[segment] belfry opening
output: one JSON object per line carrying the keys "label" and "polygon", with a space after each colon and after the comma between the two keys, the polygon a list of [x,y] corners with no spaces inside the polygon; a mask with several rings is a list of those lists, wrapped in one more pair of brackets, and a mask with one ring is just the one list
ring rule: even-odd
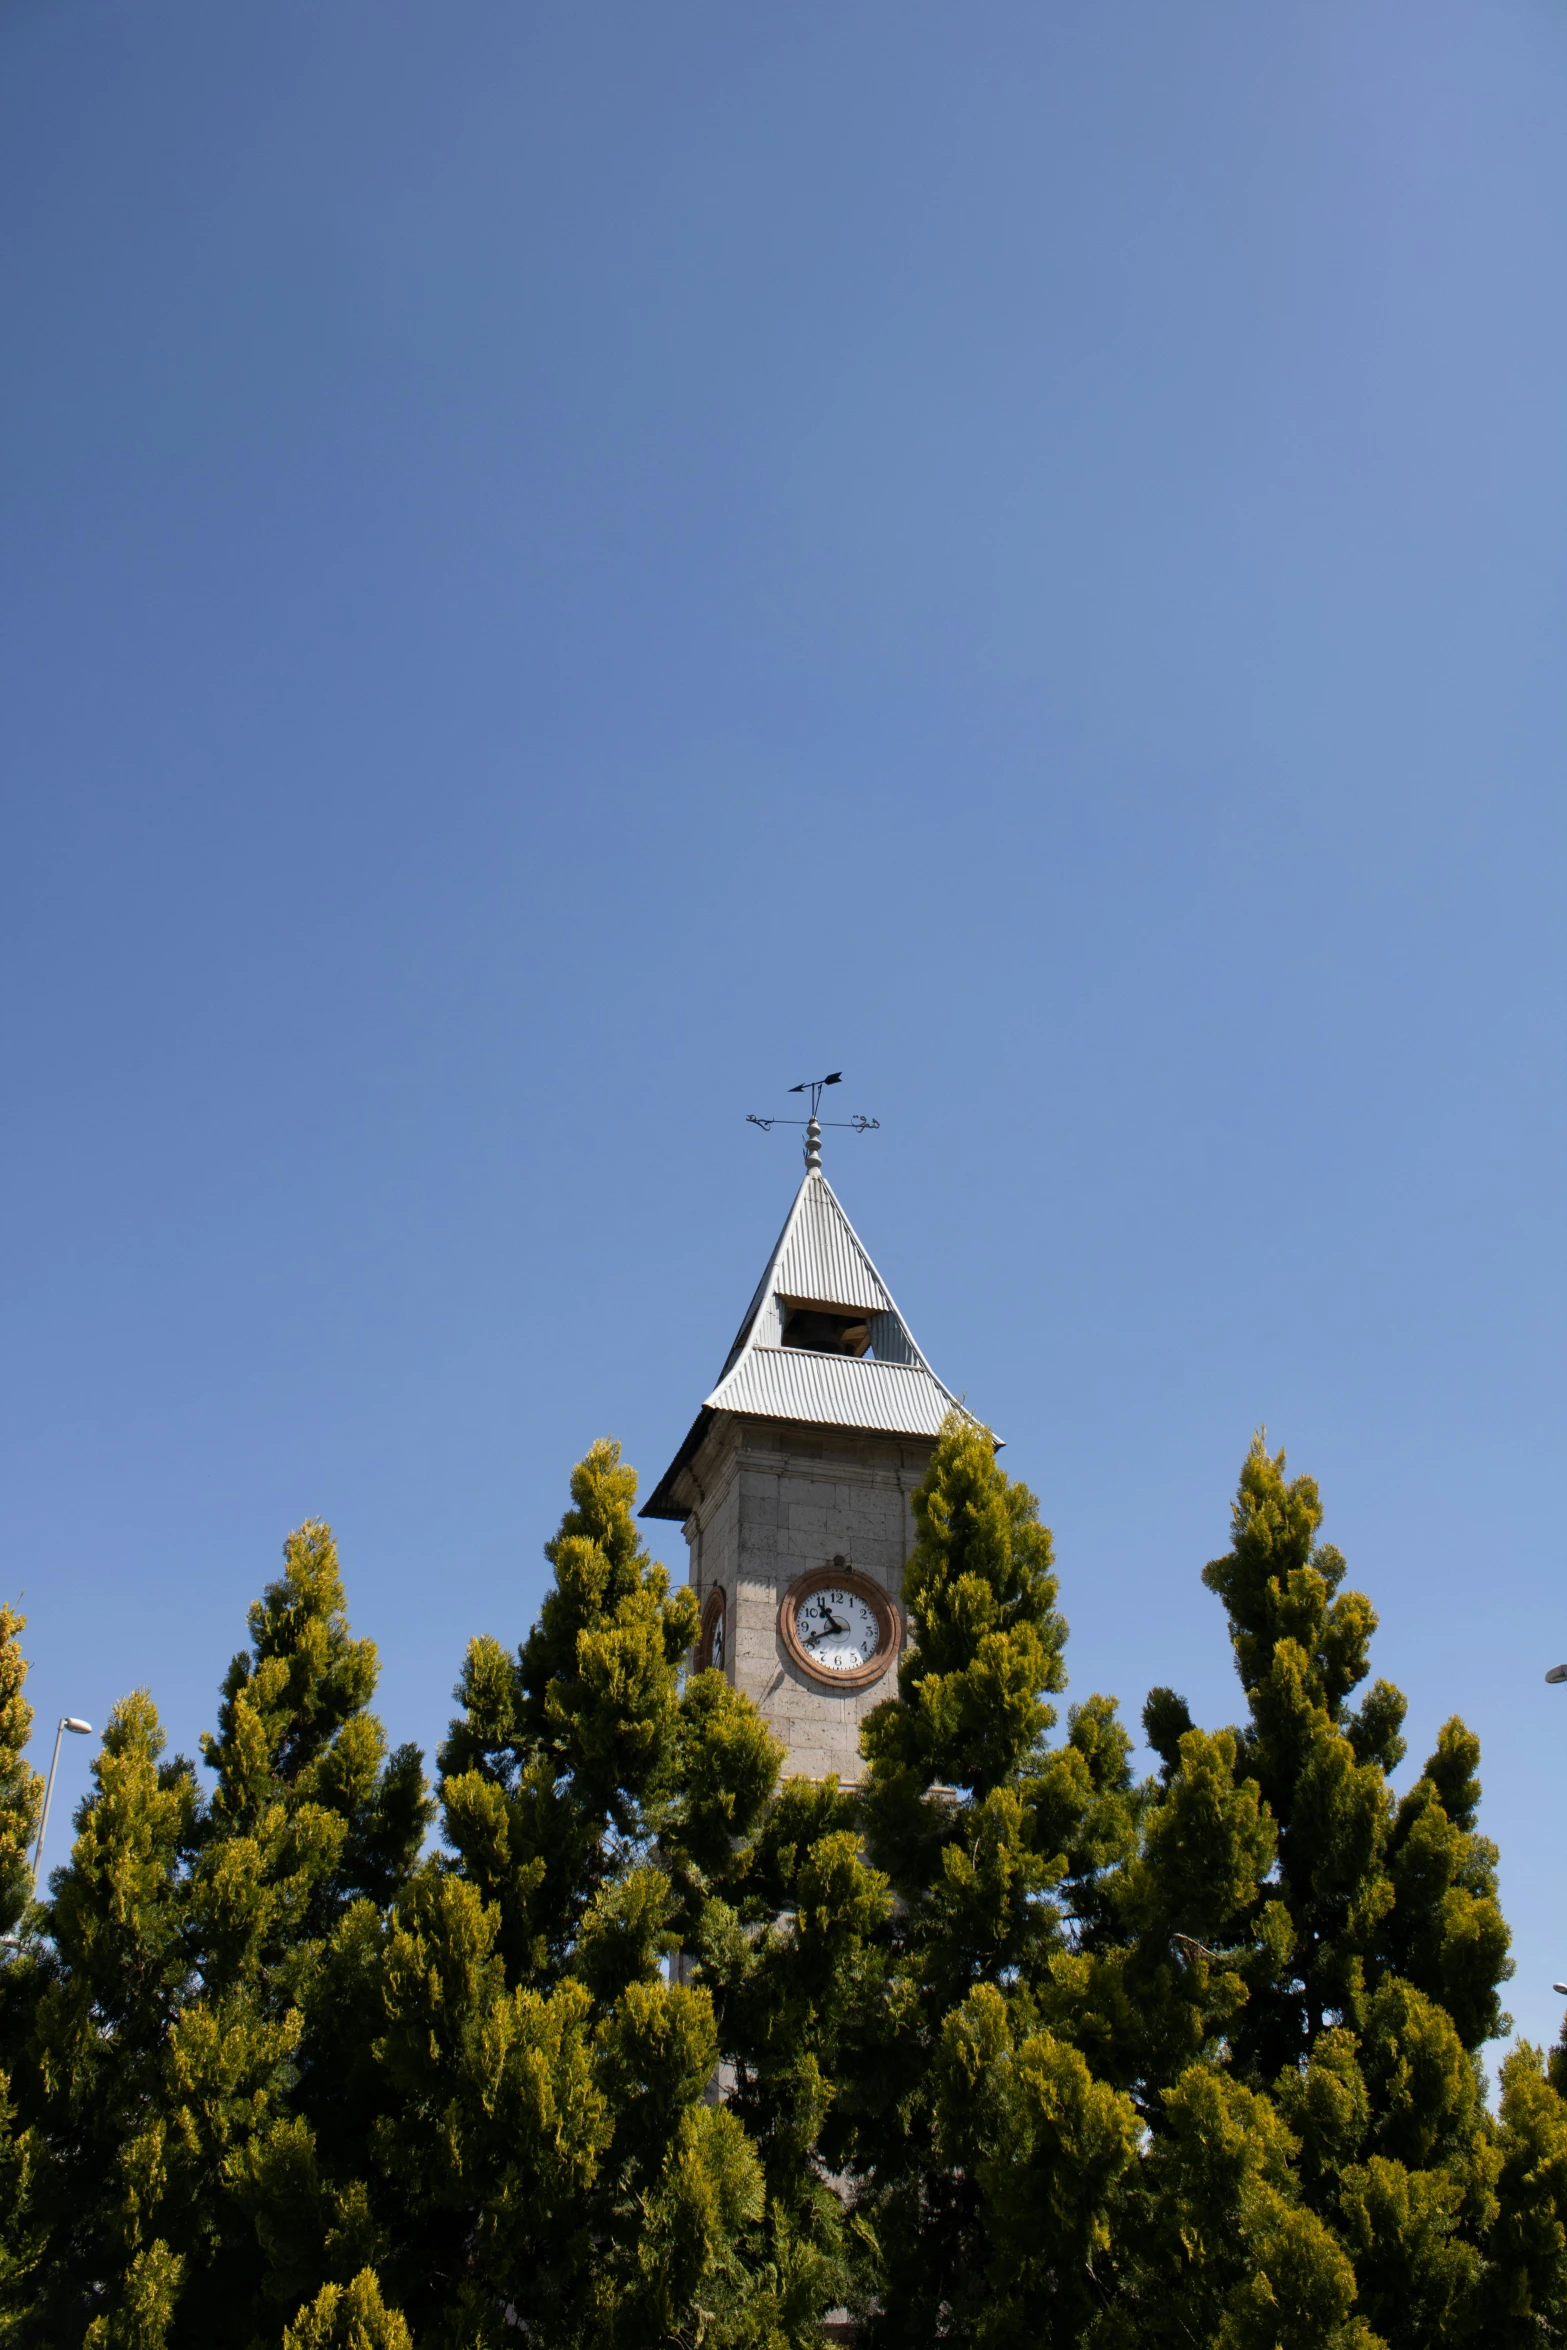
{"label": "belfry opening", "polygon": [[784,1298],[781,1345],[827,1354],[846,1355],[858,1360],[873,1351],[871,1324],[863,1315]]}

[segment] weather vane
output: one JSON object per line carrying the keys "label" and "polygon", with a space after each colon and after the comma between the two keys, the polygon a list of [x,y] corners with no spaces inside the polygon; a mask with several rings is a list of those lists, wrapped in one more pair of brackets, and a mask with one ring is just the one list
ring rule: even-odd
{"label": "weather vane", "polygon": [[779,1123],[806,1128],[805,1159],[807,1170],[821,1169],[820,1136],[823,1123],[861,1133],[879,1128],[879,1119],[856,1114],[846,1121],[820,1121],[818,1115],[821,1096],[826,1087],[842,1083],[842,1072],[835,1072],[817,1080],[805,1081],[790,1088],[792,1094],[810,1094],[810,1114],[807,1120],[786,1120],[747,1114],[747,1121],[768,1132]]}

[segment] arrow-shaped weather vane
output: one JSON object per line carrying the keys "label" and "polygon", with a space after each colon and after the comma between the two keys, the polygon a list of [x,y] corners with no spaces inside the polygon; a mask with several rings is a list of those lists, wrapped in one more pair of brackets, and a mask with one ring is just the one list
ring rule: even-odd
{"label": "arrow-shaped weather vane", "polygon": [[817,1080],[805,1081],[788,1089],[793,1094],[810,1093],[810,1116],[805,1120],[771,1118],[747,1113],[747,1121],[768,1132],[777,1123],[806,1128],[805,1159],[807,1171],[821,1167],[820,1136],[823,1123],[861,1133],[879,1128],[879,1119],[856,1114],[846,1121],[820,1121],[818,1115],[822,1093],[826,1087],[842,1083],[841,1070]]}

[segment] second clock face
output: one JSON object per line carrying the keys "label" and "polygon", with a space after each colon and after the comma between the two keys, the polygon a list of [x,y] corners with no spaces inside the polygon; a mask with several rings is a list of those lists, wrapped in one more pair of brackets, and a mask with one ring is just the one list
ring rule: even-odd
{"label": "second clock face", "polygon": [[802,1651],[818,1669],[830,1673],[854,1672],[870,1663],[881,1644],[881,1630],[874,1608],[858,1593],[847,1587],[830,1586],[813,1590],[797,1604],[794,1616],[795,1633]]}

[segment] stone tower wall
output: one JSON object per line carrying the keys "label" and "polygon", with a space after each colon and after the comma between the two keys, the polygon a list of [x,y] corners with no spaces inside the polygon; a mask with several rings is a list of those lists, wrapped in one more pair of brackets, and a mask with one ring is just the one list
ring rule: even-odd
{"label": "stone tower wall", "polygon": [[799,1577],[839,1558],[887,1592],[901,1617],[902,1574],[916,1532],[909,1497],[923,1477],[932,1449],[930,1440],[824,1429],[723,1415],[690,1465],[701,1499],[686,1523],[690,1581],[703,1604],[715,1586],[724,1589],[726,1608],[725,1675],[754,1701],[789,1750],[785,1772],[819,1778],[835,1771],[846,1783],[859,1777],[858,1724],[896,1688],[895,1662],[870,1688],[854,1691],[825,1688],[801,1670],[787,1654],[777,1628],[782,1596]]}

